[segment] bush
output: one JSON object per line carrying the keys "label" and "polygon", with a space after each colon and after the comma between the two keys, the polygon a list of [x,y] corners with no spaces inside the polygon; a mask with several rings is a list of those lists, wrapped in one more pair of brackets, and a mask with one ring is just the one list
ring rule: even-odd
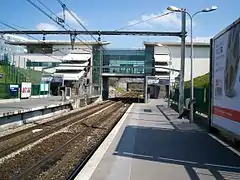
{"label": "bush", "polygon": [[[209,86],[209,73],[205,74],[201,76],[194,78],[194,87],[205,88]],[[188,88],[190,88],[190,81],[186,81],[185,83],[185,87]]]}

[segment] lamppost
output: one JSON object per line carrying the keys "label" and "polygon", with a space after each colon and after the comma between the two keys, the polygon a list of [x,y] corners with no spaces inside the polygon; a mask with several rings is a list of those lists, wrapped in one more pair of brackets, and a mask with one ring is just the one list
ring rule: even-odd
{"label": "lamppost", "polygon": [[171,91],[170,86],[171,88],[170,84],[171,86],[171,72],[172,58],[172,53],[169,47],[161,44],[157,44],[157,46],[166,48],[167,50],[168,48],[170,58],[168,63],[169,65],[169,81],[168,96],[168,107],[170,107],[170,95]]}
{"label": "lamppost", "polygon": [[[193,26],[193,19],[197,14],[207,12],[211,12],[217,9],[217,6],[213,6],[210,8],[206,8],[198,11],[193,14],[190,14],[190,13],[185,10],[187,9],[182,8],[178,8],[174,6],[170,6],[167,8],[169,11],[178,12],[184,12],[189,16],[190,20],[190,35],[191,43],[190,60],[191,67],[190,71],[191,87],[190,91],[191,93],[191,100],[193,100],[194,96],[194,86],[193,69],[193,30],[192,32]],[[191,102],[190,113],[190,122],[193,122],[193,115],[194,117],[193,109],[193,105]]]}

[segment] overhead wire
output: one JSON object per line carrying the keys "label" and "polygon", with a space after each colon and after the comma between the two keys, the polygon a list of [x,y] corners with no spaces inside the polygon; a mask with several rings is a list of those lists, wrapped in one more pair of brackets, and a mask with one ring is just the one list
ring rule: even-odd
{"label": "overhead wire", "polygon": [[[54,16],[58,19],[60,17],[55,13],[44,3],[40,0],[36,0],[46,9]],[[74,31],[75,29],[70,26],[70,25],[65,22],[63,23],[69,28]],[[85,38],[80,35],[79,35],[82,39],[86,41]]]}
{"label": "overhead wire", "polygon": [[[99,42],[97,38],[96,40],[96,37],[93,36],[85,26],[79,19],[80,18],[76,17],[76,15],[67,7],[65,3],[64,4],[61,0],[57,0],[57,2],[63,7],[61,8],[65,8],[66,11],[67,9],[67,11],[76,21],[92,38],[97,42]],[[105,48],[102,46],[101,45],[103,52],[106,52]]]}
{"label": "overhead wire", "polygon": [[[0,24],[1,24],[18,32],[22,32],[23,31],[19,30],[16,28],[0,20]],[[47,56],[53,59],[60,60],[61,62],[61,59],[59,58],[57,58],[53,56],[46,54],[42,53],[38,53],[43,55],[46,56]],[[27,36],[31,38],[40,42],[42,42],[36,38],[35,37],[28,34],[26,34]],[[56,50],[62,53],[64,53],[64,55],[68,55],[66,53],[62,52],[58,49],[54,49],[53,47],[53,50]]]}
{"label": "overhead wire", "polygon": [[152,20],[157,19],[161,17],[163,17],[170,14],[175,13],[173,12],[168,12],[160,15],[154,16],[150,18],[143,20],[137,21],[137,22],[121,28],[119,28],[113,31],[118,31],[126,29],[130,27],[135,26],[139,24],[141,24]]}
{"label": "overhead wire", "polygon": [[[61,23],[60,23],[55,19],[47,13],[40,7],[31,0],[25,0],[28,2],[45,15],[53,21],[59,25],[64,29],[67,31],[69,31],[69,29],[68,29]],[[92,51],[92,48],[86,43],[76,36],[76,40],[77,39],[83,43],[85,45]],[[55,15],[55,16],[59,17],[56,15]],[[88,50],[87,52],[89,52]]]}
{"label": "overhead wire", "polygon": [[90,36],[96,41],[98,41],[88,30],[85,26],[79,19],[80,18],[76,17],[76,15],[67,7],[65,3],[64,4],[61,0],[57,0],[60,5],[67,10],[67,11],[76,21],[87,33],[89,33]]}

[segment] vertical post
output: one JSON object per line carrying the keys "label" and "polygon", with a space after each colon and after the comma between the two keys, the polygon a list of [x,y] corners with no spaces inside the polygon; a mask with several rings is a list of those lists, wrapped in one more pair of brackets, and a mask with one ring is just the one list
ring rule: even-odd
{"label": "vertical post", "polygon": [[208,115],[208,128],[210,132],[212,129],[212,110],[213,96],[212,98],[213,94],[213,80],[214,70],[213,61],[214,63],[213,58],[214,58],[213,55],[213,48],[214,46],[213,39],[210,39],[210,66],[209,73],[210,71],[209,76],[209,88],[208,86],[209,93],[208,91],[209,95],[209,97],[208,101],[209,99]]}
{"label": "vertical post", "polygon": [[185,72],[184,74],[185,66],[185,41],[186,25],[186,14],[185,9],[181,12],[182,16],[182,29],[181,33],[182,31],[181,44],[181,63],[180,74],[179,91],[179,106],[178,104],[179,110],[180,115],[183,111],[184,101],[184,76]]}
{"label": "vertical post", "polygon": [[100,60],[99,65],[99,76],[100,80],[99,78],[100,92],[100,97],[104,96],[103,95],[102,93],[103,89],[103,85],[102,81],[103,83],[102,78],[102,69],[103,71],[102,66],[103,63],[102,60],[103,62],[102,58],[103,54],[102,53],[102,49],[100,45],[99,45],[98,49],[99,47],[99,62]]}
{"label": "vertical post", "polygon": [[144,87],[145,91],[144,89],[144,96],[145,94],[144,99],[145,103],[149,102],[148,101],[148,76],[145,75],[144,82],[145,87],[144,85],[145,89]]}
{"label": "vertical post", "polygon": [[[193,100],[194,96],[194,86],[193,71],[193,32],[192,28],[193,30],[192,23],[192,16],[189,15],[190,19],[190,31],[191,47],[191,51],[190,55],[191,61],[191,67],[190,72],[191,76],[190,74],[191,82],[191,91],[190,89],[191,96],[191,100]],[[193,103],[191,103],[190,110],[190,123],[193,122],[194,118]]]}
{"label": "vertical post", "polygon": [[170,107],[170,101],[171,87],[171,62],[172,64],[171,58],[171,54],[170,57],[170,62],[169,66],[170,64],[169,75],[169,82],[168,95],[168,107]]}

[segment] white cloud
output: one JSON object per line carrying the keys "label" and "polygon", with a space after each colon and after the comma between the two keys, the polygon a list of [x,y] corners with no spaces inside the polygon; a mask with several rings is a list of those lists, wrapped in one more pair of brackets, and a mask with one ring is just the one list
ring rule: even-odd
{"label": "white cloud", "polygon": [[[179,13],[171,13],[171,14],[150,20],[146,22],[137,24],[137,25],[132,27],[133,30],[136,26],[138,29],[140,28],[157,29],[162,28],[170,30],[180,30],[181,26],[181,14]],[[154,17],[162,15],[168,12],[170,12],[165,10],[161,13],[157,13],[145,14],[141,16],[138,20],[132,20],[128,22],[128,25],[132,25],[140,21],[144,21],[148,19],[154,18]],[[187,28],[188,28],[190,24],[190,20],[188,18],[186,21]],[[193,23],[194,27],[196,24],[194,21]]]}
{"label": "white cloud", "polygon": [[45,23],[40,23],[35,27],[39,30],[43,30],[50,31],[58,30],[58,27],[53,24]]}
{"label": "white cloud", "polygon": [[[76,21],[76,20],[69,12],[65,11],[65,19],[66,23],[75,24],[75,25],[79,23]],[[71,11],[71,12],[83,25],[87,25],[86,24],[75,12]],[[61,18],[63,18],[63,14],[64,13],[60,12],[56,14]]]}

